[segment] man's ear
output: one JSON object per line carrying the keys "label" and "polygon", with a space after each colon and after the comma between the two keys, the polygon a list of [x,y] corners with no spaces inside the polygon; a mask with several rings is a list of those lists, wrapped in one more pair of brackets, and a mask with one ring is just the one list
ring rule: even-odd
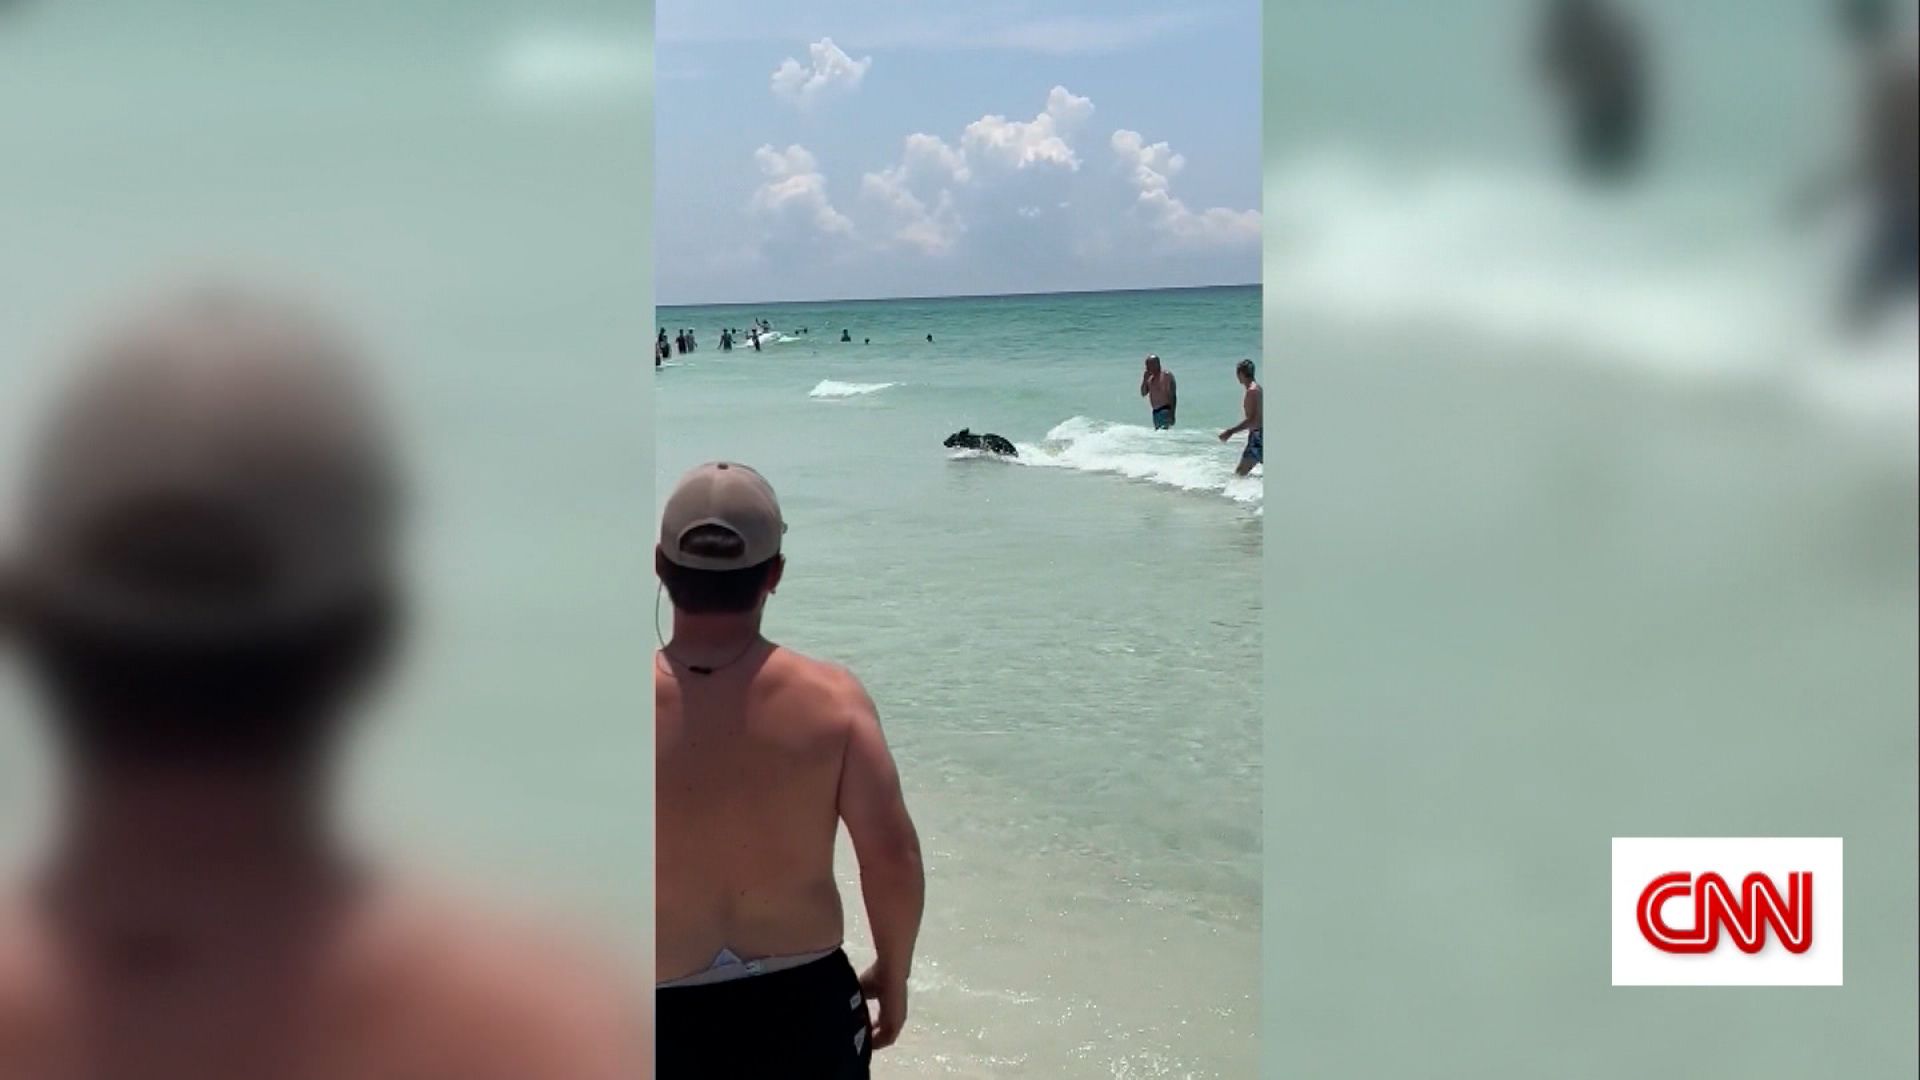
{"label": "man's ear", "polygon": [[775,556],[775,562],[770,571],[766,587],[767,594],[771,594],[776,591],[783,578],[786,562],[784,555]]}
{"label": "man's ear", "polygon": [[656,543],[655,554],[655,565],[656,577],[664,579],[668,572],[666,568],[669,564],[663,548]]}

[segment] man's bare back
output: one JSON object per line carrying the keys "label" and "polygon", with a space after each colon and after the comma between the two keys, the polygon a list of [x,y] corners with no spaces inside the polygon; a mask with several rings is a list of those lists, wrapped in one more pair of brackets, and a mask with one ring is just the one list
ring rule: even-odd
{"label": "man's bare back", "polygon": [[656,974],[662,982],[706,970],[723,948],[747,958],[802,955],[839,946],[844,931],[843,910],[832,869],[847,751],[857,733],[879,730],[873,706],[856,678],[843,669],[764,644],[743,663],[710,676],[682,675],[662,657],[656,665]]}
{"label": "man's bare back", "polygon": [[565,960],[553,941],[443,902],[392,893],[356,904],[326,927],[296,919],[281,927],[253,923],[196,953],[143,955],[130,941],[123,955],[85,946],[88,936],[20,899],[0,906],[0,1076],[13,1080],[509,1080],[532,1076],[604,1080],[652,1074],[645,999],[587,963]]}

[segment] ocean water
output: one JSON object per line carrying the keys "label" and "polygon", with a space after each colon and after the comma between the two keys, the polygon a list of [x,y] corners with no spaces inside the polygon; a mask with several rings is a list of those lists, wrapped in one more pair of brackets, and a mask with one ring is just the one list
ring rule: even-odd
{"label": "ocean water", "polygon": [[[1792,188],[1849,146],[1847,63],[1829,3],[1623,3],[1648,27],[1656,86],[1649,168],[1611,191],[1571,182],[1527,50],[1537,3],[1478,0],[1423,6],[1360,0],[1293,5],[1268,17],[1264,284],[1271,412],[1270,599],[1267,920],[1270,1067],[1297,1076],[1893,1075],[1914,1044],[1916,780],[1916,310],[1910,299],[1858,336],[1839,332],[1834,309],[1856,240],[1857,211],[1795,227],[1784,212]],[[1844,836],[1846,845],[1847,995],[1669,997],[1609,990],[1604,912],[1610,836]]]}
{"label": "ocean water", "polygon": [[[1263,479],[1231,476],[1239,452],[1215,437],[1239,418],[1238,359],[1261,360],[1259,287],[1154,292],[659,309],[660,326],[695,329],[702,347],[658,372],[659,499],[684,469],[713,457],[741,460],[767,473],[789,518],[787,581],[768,612],[775,640],[852,666],[878,701],[927,850],[928,904],[907,1037],[885,1055],[891,1072],[912,1076],[1243,1077],[1256,1071],[1259,970]],[[1137,391],[1143,354],[1156,351],[1180,380],[1180,429],[1156,435]],[[962,427],[1004,435],[1021,450],[1017,462],[944,449],[942,439]],[[762,317],[785,334],[779,343],[721,353],[717,331]],[[866,958],[852,863],[841,845],[856,961]]]}

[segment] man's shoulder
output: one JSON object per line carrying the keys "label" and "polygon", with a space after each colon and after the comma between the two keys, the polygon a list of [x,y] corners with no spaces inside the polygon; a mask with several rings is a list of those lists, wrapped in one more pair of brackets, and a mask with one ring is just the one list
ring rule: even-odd
{"label": "man's shoulder", "polygon": [[415,887],[392,889],[370,909],[356,941],[355,968],[373,995],[415,1013],[411,1030],[446,1047],[460,1047],[460,1055],[488,1075],[515,1075],[508,1063],[546,1075],[594,1080],[623,1076],[645,1058],[650,999],[640,986],[579,934],[529,917],[481,907]]}
{"label": "man's shoulder", "polygon": [[854,706],[871,704],[864,684],[850,669],[839,663],[813,657],[782,646],[779,654],[783,665],[781,677],[787,687],[820,703],[829,705]]}

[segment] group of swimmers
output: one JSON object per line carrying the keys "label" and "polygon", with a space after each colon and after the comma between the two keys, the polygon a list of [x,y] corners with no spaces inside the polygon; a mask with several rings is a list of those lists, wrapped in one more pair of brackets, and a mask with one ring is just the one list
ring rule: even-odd
{"label": "group of swimmers", "polygon": [[[1242,400],[1243,420],[1220,432],[1218,437],[1222,443],[1243,432],[1248,436],[1236,472],[1236,476],[1246,476],[1254,466],[1263,464],[1263,390],[1255,379],[1255,365],[1251,359],[1243,359],[1235,366],[1235,377],[1243,389]],[[1145,358],[1139,393],[1149,401],[1153,430],[1168,430],[1174,426],[1177,408],[1177,383],[1173,374],[1154,353]]]}
{"label": "group of swimmers", "polygon": [[[722,328],[719,339],[721,352],[731,352],[739,341],[744,340],[757,352],[762,351],[762,342],[775,336],[776,332],[768,321],[757,317],[745,332],[737,328]],[[676,354],[683,355],[697,350],[698,344],[692,329],[682,329],[670,341],[666,328],[661,327],[656,340],[655,359],[656,368],[662,366],[665,360]],[[840,343],[853,342],[849,328],[843,328]],[[803,337],[809,333],[808,327],[801,327],[793,332]],[[930,344],[934,342],[933,334],[927,333],[924,340]],[[871,338],[864,338],[863,344],[871,345]]]}
{"label": "group of swimmers", "polygon": [[[666,329],[662,327],[658,331],[655,353],[656,367],[660,367],[666,359],[675,354],[682,355],[696,351],[699,346],[695,333],[691,328],[679,330],[670,343]],[[749,329],[744,332],[736,328],[723,328],[720,334],[720,349],[724,352],[732,351],[736,342],[744,338],[756,352],[761,351],[761,341],[775,333],[770,323],[763,319],[756,318]],[[808,331],[803,327],[796,332],[804,335]]]}
{"label": "group of swimmers", "polygon": [[[839,340],[843,343],[851,343],[852,339],[850,329],[843,328],[842,336]],[[930,332],[925,337],[925,341],[930,344],[934,342],[934,337]],[[871,345],[871,338],[863,338],[862,344]]]}
{"label": "group of swimmers", "polygon": [[[1841,305],[1846,322],[1855,328],[1868,323],[1901,294],[1911,297],[1920,278],[1920,218],[1916,204],[1916,42],[1910,29],[1902,34],[1891,0],[1835,0],[1836,12],[1857,72],[1856,123],[1858,148],[1799,192],[1793,207],[1798,217],[1826,209],[1847,195],[1866,201],[1868,218]],[[1644,156],[1649,106],[1647,50],[1640,27],[1615,0],[1547,0],[1538,48],[1542,73],[1563,105],[1574,166],[1588,179],[1620,183],[1636,172]]]}
{"label": "group of swimmers", "polygon": [[684,355],[697,349],[698,345],[693,329],[683,329],[678,331],[670,344],[666,330],[663,326],[658,332],[655,351],[656,367],[660,366],[666,358],[675,354]]}

